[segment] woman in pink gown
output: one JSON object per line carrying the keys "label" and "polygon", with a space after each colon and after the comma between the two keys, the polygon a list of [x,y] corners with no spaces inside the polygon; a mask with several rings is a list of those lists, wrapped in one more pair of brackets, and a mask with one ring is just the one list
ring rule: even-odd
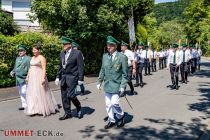
{"label": "woman in pink gown", "polygon": [[41,46],[40,44],[36,44],[33,48],[33,56],[30,62],[30,68],[27,76],[26,81],[28,84],[27,90],[26,94],[27,106],[25,113],[28,115],[37,115],[35,114],[43,115],[44,117],[49,115],[53,113],[54,115],[58,109],[57,104],[51,90],[50,90],[48,82],[46,75],[46,60],[40,53]]}

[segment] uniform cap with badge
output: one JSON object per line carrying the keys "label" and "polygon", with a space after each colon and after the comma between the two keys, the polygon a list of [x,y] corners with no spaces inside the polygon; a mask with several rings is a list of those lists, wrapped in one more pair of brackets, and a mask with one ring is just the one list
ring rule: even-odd
{"label": "uniform cap with badge", "polygon": [[115,38],[111,36],[107,36],[107,44],[112,44],[117,45],[121,43],[115,39]]}
{"label": "uniform cap with badge", "polygon": [[72,43],[72,47],[74,48],[78,48],[79,47],[79,43],[78,45],[74,40]]}
{"label": "uniform cap with badge", "polygon": [[26,51],[26,49],[25,45],[19,44],[21,45],[18,45],[17,49],[18,47],[18,51],[23,51],[21,50]]}
{"label": "uniform cap with badge", "polygon": [[130,46],[122,40],[121,41],[121,46],[128,46],[126,47]]}
{"label": "uniform cap with badge", "polygon": [[61,43],[65,45],[66,44],[71,44],[73,40],[67,37],[63,36],[61,38]]}
{"label": "uniform cap with badge", "polygon": [[182,45],[183,48],[187,47],[187,45],[188,44],[184,43]]}
{"label": "uniform cap with badge", "polygon": [[176,47],[177,49],[179,45],[175,43],[171,46],[175,49]]}
{"label": "uniform cap with badge", "polygon": [[144,43],[140,41],[138,44],[138,46],[144,46]]}

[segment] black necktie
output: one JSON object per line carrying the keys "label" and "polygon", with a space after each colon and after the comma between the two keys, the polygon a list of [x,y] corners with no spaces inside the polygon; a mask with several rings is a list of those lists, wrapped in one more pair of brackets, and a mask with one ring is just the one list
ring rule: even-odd
{"label": "black necktie", "polygon": [[184,55],[183,53],[183,62],[185,62],[185,51],[183,51]]}

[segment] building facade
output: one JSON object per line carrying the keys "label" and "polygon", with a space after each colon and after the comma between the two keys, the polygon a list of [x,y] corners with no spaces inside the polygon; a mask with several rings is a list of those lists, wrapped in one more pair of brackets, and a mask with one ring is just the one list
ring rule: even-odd
{"label": "building facade", "polygon": [[22,31],[35,30],[40,30],[40,23],[39,25],[38,21],[33,21],[35,22],[30,21],[29,16],[29,14],[32,14],[30,10],[31,10],[31,0],[1,0],[1,9],[5,11],[12,12],[13,14],[13,18],[14,20],[21,29]]}

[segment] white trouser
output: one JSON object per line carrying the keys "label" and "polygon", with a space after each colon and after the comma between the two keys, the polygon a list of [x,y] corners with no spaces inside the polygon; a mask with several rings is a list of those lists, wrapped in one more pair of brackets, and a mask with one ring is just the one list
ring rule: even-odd
{"label": "white trouser", "polygon": [[27,85],[26,84],[22,84],[18,86],[19,93],[21,101],[22,107],[26,108],[27,107],[26,98],[26,91]]}
{"label": "white trouser", "polygon": [[119,100],[120,98],[118,94],[105,93],[105,96],[106,110],[109,117],[109,121],[115,123],[114,113],[115,115],[116,113],[116,117],[119,119],[121,119],[123,117],[124,113],[121,108],[120,103],[119,105]]}

